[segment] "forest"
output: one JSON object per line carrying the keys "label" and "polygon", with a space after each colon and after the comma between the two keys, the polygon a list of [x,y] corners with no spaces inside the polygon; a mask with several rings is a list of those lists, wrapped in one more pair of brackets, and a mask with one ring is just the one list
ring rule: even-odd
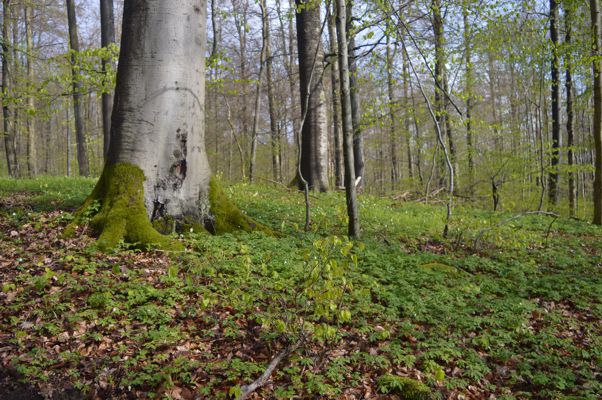
{"label": "forest", "polygon": [[599,1],[551,0],[1,0],[2,134],[0,149],[0,400],[35,399],[596,399],[602,398],[602,26]]}

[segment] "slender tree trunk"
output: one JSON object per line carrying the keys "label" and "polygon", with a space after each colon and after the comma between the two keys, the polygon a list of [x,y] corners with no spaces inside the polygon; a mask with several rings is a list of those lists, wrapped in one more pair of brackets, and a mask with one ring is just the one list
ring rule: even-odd
{"label": "slender tree trunk", "polygon": [[350,90],[350,76],[346,29],[346,23],[347,15],[346,11],[345,0],[336,0],[337,12],[336,16],[337,20],[338,55],[340,68],[341,96],[343,124],[344,151],[345,167],[345,180],[347,211],[349,220],[348,231],[349,236],[355,238],[359,238],[360,234],[360,228],[359,209],[356,196],[356,181],[354,159],[353,134],[351,95]]}
{"label": "slender tree trunk", "polygon": [[346,28],[348,33],[349,80],[350,78],[350,91],[353,131],[354,166],[356,179],[360,178],[357,189],[361,189],[364,185],[364,142],[361,127],[361,108],[359,94],[357,59],[355,52],[355,34],[353,31],[353,4],[354,0],[348,0],[348,4],[346,8]]}
{"label": "slender tree trunk", "polygon": [[[443,136],[447,136],[446,130],[447,126],[445,117],[447,113],[446,105],[447,103],[444,92],[446,84],[445,73],[445,57],[444,53],[443,20],[441,6],[441,0],[433,0],[432,4],[433,22],[433,27],[435,46],[435,66],[434,70],[435,78],[435,97],[434,101],[435,109],[435,123],[439,128],[436,129],[436,135],[440,134],[437,129],[441,129]],[[445,161],[440,157],[439,168],[439,186],[445,187]]]}
{"label": "slender tree trunk", "polygon": [[399,180],[399,172],[397,156],[397,122],[395,106],[394,81],[392,70],[393,70],[393,62],[394,54],[393,54],[390,35],[387,35],[386,54],[387,82],[388,105],[389,117],[389,137],[390,163],[390,176],[391,188],[395,190]]}
{"label": "slender tree trunk", "polygon": [[403,85],[404,107],[405,108],[404,115],[404,123],[407,160],[408,175],[410,179],[414,179],[414,171],[413,166],[414,164],[411,140],[412,108],[412,102],[410,98],[409,86],[411,77],[410,75],[408,61],[405,52],[402,52],[403,64]]}
{"label": "slender tree trunk", "polygon": [[474,153],[472,133],[472,111],[473,89],[473,78],[472,51],[471,35],[472,35],[469,19],[469,8],[468,1],[464,0],[463,5],[464,46],[465,50],[465,85],[466,107],[466,131],[467,153],[469,188],[471,194],[474,194],[474,161],[473,157]]}
{"label": "slender tree trunk", "polygon": [[[322,27],[319,4],[307,3],[301,11],[296,13],[297,27],[297,37],[300,78],[300,85],[302,113],[305,117],[302,132],[301,162],[300,169],[302,176],[308,183],[310,190],[327,191],[329,187],[328,182],[328,135],[325,96],[323,85],[324,68],[322,63],[324,58],[321,39]],[[299,179],[300,185],[303,179]]]}
{"label": "slender tree trunk", "polygon": [[571,34],[572,28],[572,12],[570,4],[565,7],[565,43],[567,47],[566,52],[565,67],[566,69],[565,74],[566,100],[567,122],[566,121],[568,153],[567,158],[569,168],[568,177],[568,188],[570,215],[575,217],[576,213],[576,192],[574,166],[575,165],[574,154],[574,119],[573,100],[572,55],[572,48],[571,50],[572,40]]}
{"label": "slender tree trunk", "polygon": [[266,62],[266,45],[265,32],[264,34],[260,54],[258,78],[256,87],[254,107],[253,123],[251,139],[251,151],[249,169],[249,180],[251,183],[254,181],[256,165],[256,157],[258,137],[261,103],[261,90],[263,77],[263,73]]}
{"label": "slender tree trunk", "polygon": [[328,13],[328,23],[331,59],[330,67],[331,77],[331,85],[333,122],[334,156],[334,164],[335,186],[339,188],[344,186],[344,175],[342,137],[341,112],[340,77],[338,59],[338,55],[336,31],[336,22],[335,13],[331,11],[330,7],[327,7]]}
{"label": "slender tree trunk", "polygon": [[35,78],[33,68],[33,45],[32,22],[32,8],[26,3],[23,4],[24,13],[27,51],[26,58],[26,66],[28,83],[27,100],[27,105],[28,111],[26,114],[27,148],[27,154],[28,176],[32,177],[37,174],[37,157],[36,152],[37,146],[36,141],[35,118],[35,105],[33,89]]}
{"label": "slender tree trunk", "polygon": [[[100,0],[101,34],[101,47],[107,47],[115,42],[114,9],[113,4],[113,0]],[[103,136],[103,155],[106,160],[110,141],[111,123],[111,114],[113,103],[113,96],[112,92],[102,93],[102,114]],[[108,63],[112,61],[103,58],[102,63],[102,71],[104,76],[106,76]]]}
{"label": "slender tree trunk", "polygon": [[260,0],[260,4],[262,15],[262,28],[263,44],[266,67],[266,77],[269,113],[270,119],[271,145],[272,171],[274,180],[280,183],[281,179],[280,141],[280,138],[277,123],[277,117],[275,101],[273,77],[273,62],[271,53],[270,42],[271,38],[270,31],[270,23],[266,0]]}
{"label": "slender tree trunk", "polygon": [[555,206],[558,201],[558,185],[559,173],[558,169],[559,163],[560,129],[560,84],[558,48],[558,30],[557,26],[558,16],[558,6],[556,0],[550,0],[550,34],[552,45],[551,76],[551,102],[552,124],[552,143],[551,168],[548,178],[548,193],[550,205]]}
{"label": "slender tree trunk", "polygon": [[[240,78],[241,116],[242,136],[246,141],[249,137],[249,120],[247,88],[248,83],[246,55],[247,55],[247,25],[248,21],[247,16],[247,4],[244,0],[242,4],[238,4],[233,0],[232,1],[232,6],[237,8],[234,13],[234,18],[239,39],[239,51],[240,61],[239,65],[240,71]],[[245,152],[248,156],[248,147],[244,146]],[[241,166],[241,168],[245,168],[245,166]]]}
{"label": "slender tree trunk", "polygon": [[77,66],[77,53],[79,53],[79,45],[77,29],[77,24],[74,0],[66,0],[69,31],[69,38],[70,48],[72,52],[71,57],[72,82],[74,115],[77,147],[77,156],[80,176],[89,176],[89,163],[85,140],[84,127],[82,115],[81,104],[82,99],[80,78],[79,70]]}
{"label": "slender tree trunk", "polygon": [[594,55],[592,63],[594,97],[593,132],[595,147],[595,159],[594,164],[595,168],[594,189],[593,197],[594,207],[594,214],[593,223],[597,225],[602,225],[602,70],[600,61],[601,53],[601,32],[600,9],[599,0],[590,0],[590,7],[592,31],[594,47]]}
{"label": "slender tree trunk", "polygon": [[19,176],[18,168],[16,144],[16,139],[10,125],[11,119],[11,111],[9,103],[4,97],[12,98],[11,72],[10,69],[12,59],[9,47],[10,39],[9,35],[10,13],[10,0],[3,0],[3,15],[2,38],[2,86],[3,100],[2,104],[3,120],[3,132],[8,172],[9,176],[15,178]]}

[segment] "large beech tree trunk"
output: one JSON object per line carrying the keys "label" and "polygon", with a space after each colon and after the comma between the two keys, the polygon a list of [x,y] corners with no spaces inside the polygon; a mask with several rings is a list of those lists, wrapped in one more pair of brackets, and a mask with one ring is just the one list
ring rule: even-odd
{"label": "large beech tree trunk", "polygon": [[[297,5],[303,5],[302,9],[296,13],[301,102],[304,119],[301,141],[301,162],[300,169],[303,179],[308,183],[310,190],[325,191],[329,190],[328,177],[328,135],[325,92],[323,86],[323,77],[324,73],[323,60],[324,55],[321,40],[322,25],[319,5],[314,2],[306,2],[297,0]],[[303,180],[299,179],[299,183],[301,190]]]}
{"label": "large beech tree trunk", "polygon": [[164,248],[174,248],[173,242],[158,233],[153,226],[169,232],[179,227],[187,230],[204,228],[217,233],[235,229],[252,230],[259,227],[230,204],[215,182],[210,180],[211,174],[205,150],[204,135],[205,91],[206,0],[182,0],[175,2],[160,0],[147,0],[143,2],[125,1],[121,51],[119,61],[115,102],[112,116],[111,139],[107,160],[102,175],[93,192],[82,209],[96,201],[100,202],[100,210],[92,220],[91,225],[100,235],[98,244],[101,249],[112,248],[122,240],[132,243],[157,245]]}

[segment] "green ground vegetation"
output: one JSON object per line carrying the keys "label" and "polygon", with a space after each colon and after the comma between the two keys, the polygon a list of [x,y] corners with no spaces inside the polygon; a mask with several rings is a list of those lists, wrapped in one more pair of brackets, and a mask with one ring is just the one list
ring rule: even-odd
{"label": "green ground vegetation", "polygon": [[179,237],[185,253],[144,252],[121,246],[108,254],[99,253],[94,241],[81,229],[72,239],[63,239],[62,232],[73,218],[72,212],[93,188],[93,180],[48,178],[31,181],[0,180],[0,275],[3,284],[0,299],[0,362],[37,388],[65,386],[104,397],[186,398],[192,392],[208,398],[234,398],[242,386],[259,377],[274,354],[301,337],[304,343],[276,371],[270,383],[258,394],[279,399],[390,395],[402,398],[488,398],[491,394],[500,399],[598,399],[602,391],[602,229],[582,221],[547,216],[494,213],[459,204],[447,239],[442,238],[445,210],[440,204],[405,202],[363,195],[360,199],[364,230],[361,244],[345,240],[346,216],[344,199],[340,193],[313,194],[311,232],[304,232],[303,195],[283,188],[242,184],[224,188],[224,193],[249,216],[281,234],[277,237],[260,231],[218,235],[193,233]]}

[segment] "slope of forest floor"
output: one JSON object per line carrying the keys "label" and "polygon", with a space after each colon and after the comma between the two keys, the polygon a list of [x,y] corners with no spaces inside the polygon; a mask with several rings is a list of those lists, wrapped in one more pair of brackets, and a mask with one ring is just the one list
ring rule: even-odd
{"label": "slope of forest floor", "polygon": [[294,351],[275,371],[268,383],[250,398],[329,398],[333,399],[410,398],[403,376],[421,381],[432,390],[431,399],[599,399],[602,392],[602,230],[585,222],[539,215],[496,214],[467,207],[457,208],[449,239],[442,239],[444,209],[439,205],[396,201],[391,198],[361,197],[362,242],[353,244],[344,239],[346,214],[341,193],[312,195],[312,232],[304,232],[303,196],[281,188],[239,184],[227,189],[228,194],[251,216],[284,234],[276,238],[259,233],[216,236],[193,232],[179,238],[188,250],[183,253],[166,253],[122,248],[111,254],[99,254],[83,226],[75,238],[64,239],[61,232],[72,218],[71,212],[91,190],[93,180],[49,178],[27,181],[0,180],[0,398],[90,398],[95,399],[164,398],[179,399],[236,397],[244,386],[262,374],[270,360],[293,343]]}

